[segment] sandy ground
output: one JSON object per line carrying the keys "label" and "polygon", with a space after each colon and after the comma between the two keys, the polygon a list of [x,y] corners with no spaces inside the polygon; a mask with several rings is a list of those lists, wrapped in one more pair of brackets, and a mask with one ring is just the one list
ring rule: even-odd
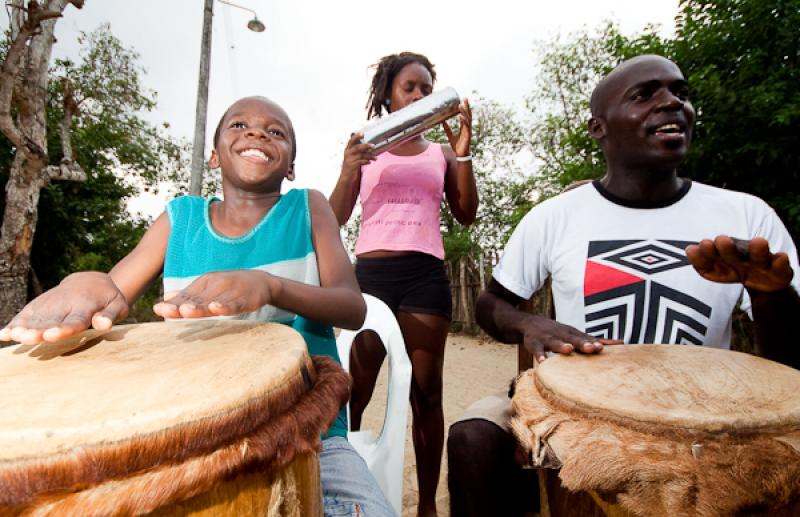
{"label": "sandy ground", "polygon": [[[473,402],[486,395],[506,389],[510,380],[516,373],[517,352],[516,347],[479,339],[468,336],[451,334],[448,338],[445,354],[444,373],[444,415],[446,428],[461,415],[464,410]],[[417,494],[416,464],[411,437],[411,412],[409,408],[405,450],[403,516],[416,516]],[[365,412],[361,429],[371,429],[377,436],[382,425],[385,410],[386,388],[386,362],[379,377],[374,396]],[[449,498],[447,488],[446,450],[442,462],[442,472],[437,493],[437,506],[440,517],[449,515]]]}

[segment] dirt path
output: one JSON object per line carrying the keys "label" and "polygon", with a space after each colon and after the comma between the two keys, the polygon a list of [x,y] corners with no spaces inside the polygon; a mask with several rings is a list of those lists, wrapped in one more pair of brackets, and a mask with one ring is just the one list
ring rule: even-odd
{"label": "dirt path", "polygon": [[[516,372],[517,347],[499,344],[493,341],[483,341],[469,336],[459,335],[450,335],[446,344],[444,374],[444,413],[446,428],[474,401],[484,396],[507,388],[509,382]],[[405,450],[403,516],[416,516],[417,494],[416,465],[411,437],[411,417],[409,410]],[[363,421],[363,428],[372,430],[376,435],[380,430],[385,409],[386,387],[386,365],[380,375],[373,400],[367,408]],[[440,517],[449,515],[449,498],[447,487],[446,456],[442,462],[442,473],[437,494],[437,506]]]}

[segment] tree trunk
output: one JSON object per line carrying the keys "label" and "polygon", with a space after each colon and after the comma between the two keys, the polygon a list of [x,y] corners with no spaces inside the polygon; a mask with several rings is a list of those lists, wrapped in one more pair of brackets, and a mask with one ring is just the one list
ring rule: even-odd
{"label": "tree trunk", "polygon": [[479,293],[484,291],[487,287],[486,276],[486,271],[485,254],[482,252],[480,252],[479,259],[479,276],[480,288]]}
{"label": "tree trunk", "polygon": [[468,289],[471,287],[468,285],[467,264],[467,256],[463,256],[459,259],[460,279],[460,304],[462,308],[463,320],[464,320],[465,330],[472,330],[474,325],[473,318],[473,312],[469,302]]}
{"label": "tree trunk", "polygon": [[[0,325],[5,325],[27,302],[27,285],[31,251],[38,214],[39,191],[49,180],[47,148],[46,101],[49,63],[53,45],[56,20],[69,0],[52,0],[43,4],[29,1],[26,12],[22,8],[23,1],[17,0],[9,3],[12,14],[12,43],[3,65],[3,75],[0,84],[0,126],[15,147],[15,154],[6,189],[6,204],[0,236]],[[15,120],[11,120],[12,104],[16,110]],[[82,2],[75,2],[79,8]]]}
{"label": "tree trunk", "polygon": [[27,302],[27,282],[30,265],[30,254],[38,213],[38,205],[41,183],[38,175],[44,170],[44,164],[41,159],[36,159],[21,149],[17,149],[7,185],[6,204],[0,236],[0,324],[5,325]]}

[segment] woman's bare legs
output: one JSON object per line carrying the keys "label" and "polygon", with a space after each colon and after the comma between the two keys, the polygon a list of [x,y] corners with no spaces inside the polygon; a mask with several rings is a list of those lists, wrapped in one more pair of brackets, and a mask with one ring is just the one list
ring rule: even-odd
{"label": "woman's bare legs", "polygon": [[439,480],[444,437],[444,422],[442,404],[442,379],[444,351],[449,325],[447,318],[431,314],[409,313],[400,311],[398,318],[412,365],[411,404],[413,417],[412,434],[417,465],[417,476],[419,488],[419,501],[417,513],[420,516],[436,516],[436,492]]}
{"label": "woman's bare legs", "polygon": [[[442,380],[444,349],[450,322],[446,318],[432,314],[412,313],[399,311],[398,319],[412,366],[412,377],[410,397],[413,418],[412,433],[416,459],[419,490],[418,516],[436,516],[436,492],[439,480],[444,437],[444,422],[442,404]],[[376,333],[366,332],[359,335],[352,346],[350,371],[354,380],[350,403],[351,430],[359,430],[363,412],[372,396],[380,367],[385,356],[385,350]]]}
{"label": "woman's bare legs", "polygon": [[384,346],[376,333],[371,331],[364,331],[357,336],[351,348],[350,371],[353,381],[350,402],[350,428],[355,431],[360,429],[362,417],[364,411],[372,396],[381,365],[386,354]]}

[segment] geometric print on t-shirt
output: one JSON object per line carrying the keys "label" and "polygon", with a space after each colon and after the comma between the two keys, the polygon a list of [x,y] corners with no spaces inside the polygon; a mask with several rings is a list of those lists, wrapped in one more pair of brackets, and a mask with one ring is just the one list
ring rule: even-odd
{"label": "geometric print on t-shirt", "polygon": [[691,267],[684,252],[685,247],[695,242],[685,241],[648,239],[640,240],[589,241],[584,279],[585,333],[599,338],[620,339],[627,343],[702,344],[711,318],[711,307],[691,296],[670,287],[658,281],[666,272],[685,267]]}

